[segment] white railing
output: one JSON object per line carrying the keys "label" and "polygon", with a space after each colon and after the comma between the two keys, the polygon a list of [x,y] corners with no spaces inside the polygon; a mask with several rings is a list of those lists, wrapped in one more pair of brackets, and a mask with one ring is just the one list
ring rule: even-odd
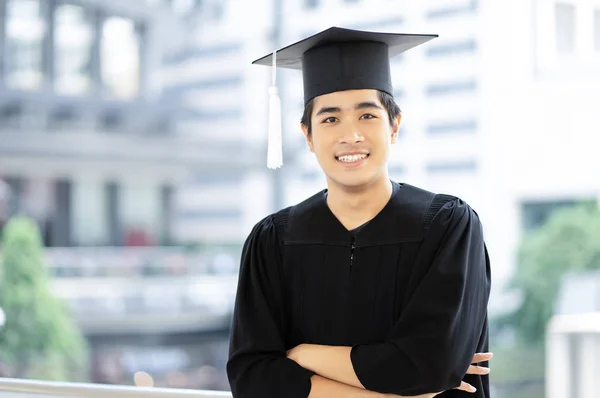
{"label": "white railing", "polygon": [[546,339],[546,398],[584,398],[600,396],[600,359],[600,312],[578,314],[556,315],[549,322]]}
{"label": "white railing", "polygon": [[163,398],[232,398],[231,392],[177,389],[110,385],[86,383],[77,383],[55,382],[21,379],[0,378],[0,398],[4,393],[14,394],[15,398],[21,395],[25,397],[35,396],[40,398],[44,396],[59,397],[100,398],[148,398],[152,397]]}

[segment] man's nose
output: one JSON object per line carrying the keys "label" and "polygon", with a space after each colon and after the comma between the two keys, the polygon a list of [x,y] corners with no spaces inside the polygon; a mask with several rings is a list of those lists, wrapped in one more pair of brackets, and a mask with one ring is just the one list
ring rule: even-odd
{"label": "man's nose", "polygon": [[348,126],[341,138],[341,143],[348,144],[352,144],[360,142],[362,142],[364,139],[363,135],[360,132],[355,126]]}

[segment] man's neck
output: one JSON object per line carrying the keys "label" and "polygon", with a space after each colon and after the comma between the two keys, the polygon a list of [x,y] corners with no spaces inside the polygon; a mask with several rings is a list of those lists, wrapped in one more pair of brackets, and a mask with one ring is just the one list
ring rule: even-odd
{"label": "man's neck", "polygon": [[386,205],[389,201],[393,190],[391,180],[386,176],[366,186],[349,189],[329,181],[328,189],[327,203],[332,212],[345,227],[350,230],[355,228],[374,218]]}

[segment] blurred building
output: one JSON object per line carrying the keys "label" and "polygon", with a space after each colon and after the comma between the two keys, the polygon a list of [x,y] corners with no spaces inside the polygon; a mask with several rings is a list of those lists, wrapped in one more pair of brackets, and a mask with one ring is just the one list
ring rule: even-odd
{"label": "blurred building", "polygon": [[175,225],[180,187],[206,174],[224,175],[253,167],[248,149],[239,142],[213,140],[192,135],[173,122],[182,114],[179,97],[163,90],[162,67],[164,60],[184,46],[188,25],[199,8],[197,2],[125,0],[0,0],[0,229],[12,215],[23,214],[36,218],[41,228],[55,292],[68,303],[93,349],[92,380],[131,384],[134,371],[148,369],[160,385],[225,388],[222,378],[236,265],[230,258],[239,256],[236,246],[227,251],[209,250],[191,253],[181,248],[153,247],[181,243]]}
{"label": "blurred building", "polygon": [[[483,154],[488,161],[481,187],[487,193],[483,205],[492,247],[492,254],[496,259],[495,276],[499,283],[513,272],[520,238],[542,226],[551,214],[558,209],[587,201],[597,201],[600,196],[599,184],[600,160],[597,155],[597,133],[600,117],[593,104],[600,102],[600,17],[600,2],[587,0],[552,1],[544,0],[523,2],[514,0],[501,4],[491,1],[481,2],[482,20],[480,26],[487,39],[482,46],[479,67],[487,76],[482,83],[484,95],[480,109],[483,119],[482,129],[486,144]],[[503,21],[511,20],[509,30]]]}
{"label": "blurred building", "polygon": [[251,65],[252,57],[272,50],[274,9],[272,0],[237,1],[207,0],[200,2],[191,17],[185,46],[164,60],[163,79],[166,97],[179,98],[181,110],[173,127],[177,132],[202,142],[209,142],[227,149],[215,154],[225,162],[234,162],[246,156],[251,156],[256,168],[232,168],[228,170],[213,168],[202,173],[196,173],[186,186],[181,189],[177,197],[178,211],[175,215],[175,230],[181,240],[211,243],[227,241],[241,242],[254,223],[271,209],[270,198],[271,185],[270,176],[266,171],[266,136],[269,72]]}
{"label": "blurred building", "polygon": [[[36,218],[42,227],[45,243],[49,246],[107,246],[168,244],[176,240],[173,228],[177,187],[197,172],[218,171],[243,167],[243,156],[233,158],[219,156],[235,146],[191,139],[174,128],[173,120],[179,110],[177,100],[163,94],[160,70],[164,58],[182,44],[186,31],[181,15],[164,2],[135,0],[122,1],[112,0],[1,0],[0,5],[0,172],[5,200],[0,209],[0,219],[5,221],[11,214],[24,213]],[[190,3],[178,12],[192,13],[196,4]]]}

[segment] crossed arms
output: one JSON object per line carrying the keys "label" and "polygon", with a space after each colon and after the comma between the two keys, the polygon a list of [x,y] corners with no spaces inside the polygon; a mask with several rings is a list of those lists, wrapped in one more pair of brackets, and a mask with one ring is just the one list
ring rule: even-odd
{"label": "crossed arms", "polygon": [[[364,387],[356,375],[351,362],[351,347],[329,346],[302,344],[287,352],[287,357],[307,369],[316,373],[312,378],[312,387],[308,398],[333,397],[380,397],[384,396],[402,398],[402,396],[390,394],[383,394],[369,391],[365,391]],[[484,375],[489,373],[489,369],[484,367],[471,365],[466,374]],[[493,355],[488,353],[483,353],[473,356],[472,363],[487,362]],[[469,392],[475,392],[475,388],[467,383],[463,382],[457,389]],[[420,397],[434,397],[436,393],[418,395]]]}

